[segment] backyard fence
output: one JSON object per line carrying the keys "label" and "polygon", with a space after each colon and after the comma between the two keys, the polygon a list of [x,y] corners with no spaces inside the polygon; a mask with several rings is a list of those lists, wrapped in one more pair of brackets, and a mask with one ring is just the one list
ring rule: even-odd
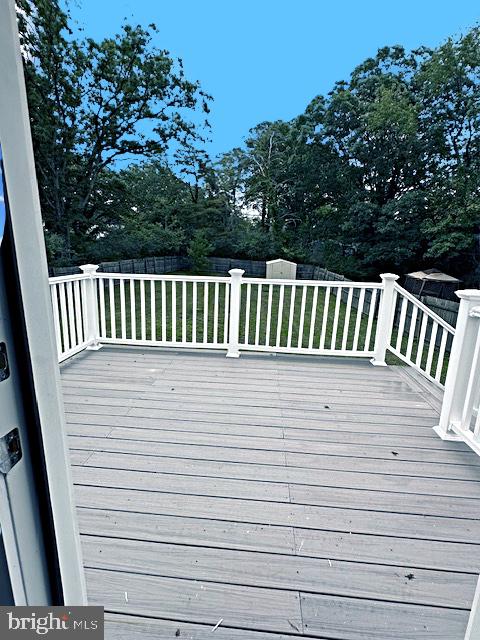
{"label": "backyard fence", "polygon": [[[192,262],[188,256],[163,256],[137,259],[132,259],[99,263],[98,272],[110,273],[162,275],[191,270]],[[209,257],[207,271],[213,275],[227,276],[231,269],[242,269],[247,277],[264,278],[266,274],[266,262],[262,261],[232,258]],[[455,326],[459,306],[458,302],[427,296],[421,296],[421,301],[450,325]],[[319,266],[308,264],[297,264],[297,279],[342,282],[351,282],[346,277]],[[79,274],[81,267],[51,267],[50,276],[61,276]],[[355,309],[359,302],[359,290],[355,290],[352,299],[352,304]],[[399,315],[397,312],[394,319],[394,325],[398,327]],[[345,289],[343,293],[343,301],[347,302],[346,298],[348,294]],[[368,312],[368,300],[364,300],[366,307],[363,312]],[[419,332],[417,327],[417,337]]]}
{"label": "backyard fence", "polygon": [[[192,269],[192,259],[186,256],[165,256],[161,257],[152,257],[137,259],[131,259],[99,263],[97,271],[108,273],[143,274],[161,275],[183,271],[188,271]],[[209,257],[205,259],[208,264],[207,271],[212,275],[227,276],[230,270],[235,268],[244,270],[247,277],[257,277],[262,278],[266,276],[266,261],[217,257]],[[297,264],[297,279],[307,279],[341,281],[348,281],[345,277],[320,266],[307,264]],[[69,266],[67,267],[50,267],[49,274],[54,277],[79,274],[81,267]]]}

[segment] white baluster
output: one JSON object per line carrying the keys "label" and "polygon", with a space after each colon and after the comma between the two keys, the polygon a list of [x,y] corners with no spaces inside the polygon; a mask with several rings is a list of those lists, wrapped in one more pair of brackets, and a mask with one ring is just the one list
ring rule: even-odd
{"label": "white baluster", "polygon": [[77,339],[78,346],[84,342],[83,329],[81,311],[80,281],[76,280],[73,284],[74,290],[74,301],[75,319],[75,323]]}
{"label": "white baluster", "polygon": [[249,339],[250,316],[251,302],[251,283],[248,283],[247,286],[246,301],[245,324],[245,330],[244,343],[248,345]]}
{"label": "white baluster", "polygon": [[219,310],[219,283],[215,281],[214,290],[214,298],[213,321],[214,322],[213,329],[213,342],[216,346],[218,343],[218,332]]}
{"label": "white baluster", "polygon": [[271,320],[272,310],[272,305],[273,287],[271,283],[268,287],[268,297],[267,308],[266,331],[266,337],[265,341],[266,347],[270,345]]}
{"label": "white baluster", "polygon": [[156,342],[156,285],[154,280],[151,280],[150,285],[150,318],[151,336],[151,340]]}
{"label": "white baluster", "polygon": [[115,289],[114,280],[111,278],[109,278],[109,300],[110,318],[110,322],[111,338],[116,340],[116,318],[115,295]]}
{"label": "white baluster", "polygon": [[182,341],[185,345],[187,342],[187,284],[185,280],[182,283]]}
{"label": "white baluster", "polygon": [[126,315],[125,292],[125,280],[121,279],[119,283],[120,289],[120,314],[121,336],[122,340],[126,340],[127,335],[126,332]]}
{"label": "white baluster", "polygon": [[60,325],[58,304],[58,298],[57,294],[58,286],[57,284],[51,284],[50,289],[52,302],[53,316],[54,326],[56,339],[57,349],[57,353],[59,359],[62,354],[62,339]]}
{"label": "white baluster", "polygon": [[327,331],[328,320],[328,316],[330,307],[330,297],[331,287],[327,286],[325,291],[323,311],[321,332],[319,348],[320,350],[324,350]]}
{"label": "white baluster", "polygon": [[146,316],[145,293],[145,281],[142,279],[139,284],[140,284],[140,308],[141,340],[144,341],[146,340]]}
{"label": "white baluster", "polygon": [[312,349],[313,345],[315,326],[317,313],[318,293],[319,288],[315,285],[314,290],[312,304],[310,319],[310,324],[308,345],[308,349]]}
{"label": "white baluster", "polygon": [[136,299],[135,284],[135,280],[131,279],[130,282],[130,308],[131,330],[131,339],[136,340]]}
{"label": "white baluster", "polygon": [[360,292],[357,310],[352,348],[352,351],[355,352],[358,350],[358,343],[360,334],[361,322],[365,299],[365,289],[362,288]]}

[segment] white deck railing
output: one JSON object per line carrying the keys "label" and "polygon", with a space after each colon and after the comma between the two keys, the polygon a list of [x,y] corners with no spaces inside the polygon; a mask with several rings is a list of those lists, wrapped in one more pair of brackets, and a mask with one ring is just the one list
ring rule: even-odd
{"label": "white deck railing", "polygon": [[480,290],[467,290],[457,292],[460,302],[455,338],[453,342],[445,385],[445,389],[439,426],[435,429],[442,439],[453,440],[463,440],[480,456],[480,413],[479,409],[480,401]]}
{"label": "white deck railing", "polygon": [[389,350],[401,360],[414,368],[431,381],[440,385],[445,381],[448,362],[448,355],[451,350],[455,329],[403,288],[395,284],[394,303],[394,316],[396,321],[390,335]]}
{"label": "white deck railing", "polygon": [[74,275],[70,276],[50,278],[50,290],[52,302],[53,316],[59,363],[81,351],[93,343],[87,325],[87,287],[90,277],[83,275]]}
{"label": "white deck railing", "polygon": [[98,348],[104,343],[146,346],[168,346],[219,349],[226,350],[228,357],[238,357],[242,351],[255,351],[363,357],[369,357],[374,365],[385,365],[388,351],[438,386],[445,389],[441,418],[436,431],[443,439],[462,439],[480,455],[480,291],[458,292],[461,302],[456,330],[396,283],[397,275],[383,274],[379,283],[282,280],[243,278],[243,270],[233,269],[228,277],[208,277],[98,273],[96,265],[81,266],[83,274],[50,279],[54,323],[60,362],[87,348]]}
{"label": "white deck railing", "polygon": [[[379,349],[376,343],[377,326],[384,284],[319,281],[273,280],[244,278],[241,270],[232,270],[229,277],[208,277],[98,273],[95,266],[82,266],[84,274],[50,279],[59,361],[64,360],[85,348],[103,343],[224,349],[229,357],[237,357],[241,351],[259,351],[373,357]],[[387,343],[377,360],[384,360]]]}

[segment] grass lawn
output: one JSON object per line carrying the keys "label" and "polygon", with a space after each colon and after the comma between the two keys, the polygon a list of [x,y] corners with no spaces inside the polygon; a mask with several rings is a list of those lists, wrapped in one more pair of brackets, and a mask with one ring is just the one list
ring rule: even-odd
{"label": "grass lawn", "polygon": [[[347,308],[346,294],[337,296],[338,289],[332,288],[329,295],[324,288],[296,286],[295,290],[291,286],[269,285],[242,285],[240,324],[240,343],[309,349],[310,338],[313,349],[318,349],[323,336],[323,347],[352,350],[355,333],[358,327],[357,350],[373,350],[376,323],[373,318],[369,329],[368,316],[363,314],[358,317],[357,309],[352,305],[349,320],[346,324]],[[225,299],[226,285],[222,283],[165,282],[153,281],[142,284],[141,281],[125,282],[123,295],[120,282],[115,280],[112,295],[108,282],[104,280],[104,317],[100,311],[103,337],[113,337],[112,322],[113,316],[116,336],[131,339],[188,342],[225,343],[224,332],[226,318]],[[367,290],[365,308],[371,296],[371,290]],[[141,308],[145,309],[143,326]],[[371,337],[366,346],[367,333]],[[132,314],[132,297],[134,301],[134,310]],[[333,321],[338,308],[337,321]],[[152,309],[152,296],[155,304]]]}

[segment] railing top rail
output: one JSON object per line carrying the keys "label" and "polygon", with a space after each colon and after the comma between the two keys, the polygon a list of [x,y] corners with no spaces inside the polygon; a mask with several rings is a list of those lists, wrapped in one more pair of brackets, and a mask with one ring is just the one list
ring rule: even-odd
{"label": "railing top rail", "polygon": [[64,282],[68,282],[80,280],[89,279],[89,275],[81,273],[83,274],[74,274],[62,276],[50,277],[49,280],[49,284],[56,284]]}
{"label": "railing top rail", "polygon": [[242,283],[251,284],[295,285],[296,286],[316,286],[323,287],[328,286],[334,288],[346,288],[369,289],[382,289],[384,284],[376,282],[374,283],[368,282],[340,281],[328,280],[308,280],[276,279],[272,279],[248,277],[242,277]]}
{"label": "railing top rail", "polygon": [[399,294],[405,298],[410,301],[441,326],[453,335],[455,334],[455,328],[449,324],[447,322],[419,300],[412,294],[396,283],[394,284],[395,288]]}
{"label": "railing top rail", "polygon": [[98,272],[94,275],[100,279],[131,280],[144,280],[186,282],[196,282],[200,283],[209,282],[230,283],[232,278],[228,277],[200,276],[174,275],[139,274],[109,273],[102,272]]}
{"label": "railing top rail", "polygon": [[[327,280],[309,280],[273,279],[249,277],[243,277],[241,283],[252,284],[310,286],[340,288],[373,289],[382,289],[384,284],[376,282],[362,282]],[[138,280],[172,281],[189,282],[212,282],[227,283],[231,282],[231,278],[223,276],[196,276],[169,274],[142,274],[116,273],[96,272],[92,274],[94,278],[104,279],[129,280],[133,279]],[[52,284],[87,279],[91,276],[83,273],[81,274],[74,274],[49,278],[49,283]]]}

